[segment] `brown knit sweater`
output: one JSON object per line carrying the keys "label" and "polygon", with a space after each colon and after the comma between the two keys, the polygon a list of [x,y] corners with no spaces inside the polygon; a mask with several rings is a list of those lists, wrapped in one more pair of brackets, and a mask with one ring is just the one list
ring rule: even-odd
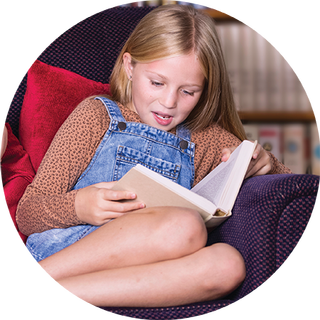
{"label": "brown knit sweater", "polygon": [[[70,191],[90,162],[109,125],[110,120],[105,107],[101,101],[90,98],[82,102],[73,112],[61,127],[57,133],[41,164],[33,181],[27,188],[19,203],[16,215],[17,222],[20,230],[26,235],[43,231],[53,228],[64,228],[76,225],[83,224],[78,218],[75,211],[75,202],[76,190]],[[191,139],[195,144],[195,185],[221,162],[221,152],[223,148],[240,145],[239,139],[216,124],[192,134]],[[139,116],[134,112],[123,106],[119,105],[125,120],[132,122],[141,122]],[[290,171],[271,154],[272,168],[271,173],[290,173]]]}

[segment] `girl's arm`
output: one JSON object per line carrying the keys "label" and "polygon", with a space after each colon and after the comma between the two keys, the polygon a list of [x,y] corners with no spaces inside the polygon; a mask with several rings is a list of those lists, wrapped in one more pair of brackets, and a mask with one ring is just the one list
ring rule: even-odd
{"label": "girl's arm", "polygon": [[[53,228],[64,228],[80,224],[89,223],[93,222],[87,217],[92,211],[86,211],[84,215],[75,205],[80,200],[85,203],[92,203],[92,191],[90,195],[90,188],[70,191],[75,184],[78,178],[90,162],[92,157],[104,134],[109,125],[109,119],[106,109],[100,101],[91,98],[82,102],[73,112],[64,123],[58,131],[49,148],[44,158],[32,183],[27,188],[22,198],[19,203],[16,215],[18,225],[21,232],[27,235],[44,231]],[[104,193],[109,191],[106,186],[95,188],[98,194]],[[105,217],[100,219],[98,224],[102,224],[105,220]],[[127,196],[122,195],[115,195],[122,198]],[[80,208],[89,208],[84,206],[80,206]],[[126,210],[126,208],[120,208],[120,210]],[[99,191],[101,188],[103,192]]]}

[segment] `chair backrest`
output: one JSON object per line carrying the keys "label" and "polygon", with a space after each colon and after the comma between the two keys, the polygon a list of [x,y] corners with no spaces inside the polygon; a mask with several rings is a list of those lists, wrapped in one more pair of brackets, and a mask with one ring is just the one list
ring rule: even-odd
{"label": "chair backrest", "polygon": [[[103,83],[108,83],[115,61],[124,43],[142,17],[152,10],[155,7],[116,7],[96,14],[80,22],[68,30],[53,42],[38,58],[42,62],[74,72],[86,78]],[[12,102],[6,120],[10,125],[14,134],[18,137],[20,112],[27,84],[27,74],[21,82]]]}

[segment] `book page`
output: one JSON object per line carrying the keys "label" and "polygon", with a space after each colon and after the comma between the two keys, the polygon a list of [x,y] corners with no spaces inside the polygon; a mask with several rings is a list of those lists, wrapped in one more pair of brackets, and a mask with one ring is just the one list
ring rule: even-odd
{"label": "book page", "polygon": [[193,188],[191,190],[196,193],[211,201],[218,207],[219,199],[220,199],[226,183],[232,171],[236,158],[234,158],[226,164],[225,162],[223,166],[219,166],[213,171],[204,179]]}
{"label": "book page", "polygon": [[243,141],[232,153],[227,162],[223,162],[219,165],[192,189],[191,190],[196,193],[211,201],[219,208],[227,212],[232,209],[233,204],[238,193],[252,156],[256,144],[249,141]]}

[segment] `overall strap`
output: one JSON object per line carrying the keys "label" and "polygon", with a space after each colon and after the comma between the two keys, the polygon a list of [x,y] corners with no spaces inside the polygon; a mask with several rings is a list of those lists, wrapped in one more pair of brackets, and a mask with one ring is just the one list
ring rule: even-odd
{"label": "overall strap", "polygon": [[[111,121],[110,122],[111,127],[114,124],[123,122],[125,123],[126,121],[123,116],[120,109],[117,104],[113,101],[104,97],[96,97],[95,99],[102,101],[106,108],[108,112]],[[189,129],[182,124],[178,125],[176,131],[176,136],[177,136],[182,140],[180,143],[180,147],[183,149],[187,149],[189,145],[190,144],[192,151],[193,149],[193,144],[189,142],[191,142],[191,133]]]}
{"label": "overall strap", "polygon": [[96,97],[95,99],[102,101],[106,108],[108,112],[111,122],[114,120],[120,122],[126,122],[117,104],[113,101],[104,97]]}
{"label": "overall strap", "polygon": [[176,129],[176,135],[180,138],[189,142],[191,141],[191,131],[182,123],[178,125]]}

